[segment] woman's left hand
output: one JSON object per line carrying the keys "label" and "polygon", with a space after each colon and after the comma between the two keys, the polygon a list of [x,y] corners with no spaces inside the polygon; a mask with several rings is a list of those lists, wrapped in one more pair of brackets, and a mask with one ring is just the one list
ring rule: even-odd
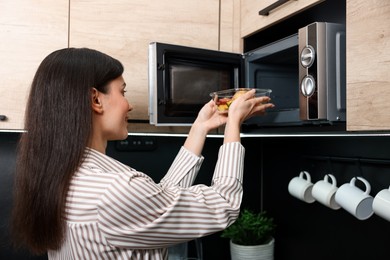
{"label": "woman's left hand", "polygon": [[206,137],[210,130],[215,129],[222,125],[224,125],[227,121],[227,114],[222,114],[217,111],[217,107],[214,101],[212,100],[203,106],[201,110],[200,110],[196,119],[192,125],[191,130],[190,128],[189,134],[184,144],[185,148],[193,153],[198,156],[200,156],[203,148]]}
{"label": "woman's left hand", "polygon": [[204,105],[200,111],[199,110],[198,116],[194,123],[203,125],[207,130],[207,132],[213,129],[215,129],[225,124],[227,120],[227,113],[221,113],[217,111],[217,107],[214,101],[210,100],[209,102]]}

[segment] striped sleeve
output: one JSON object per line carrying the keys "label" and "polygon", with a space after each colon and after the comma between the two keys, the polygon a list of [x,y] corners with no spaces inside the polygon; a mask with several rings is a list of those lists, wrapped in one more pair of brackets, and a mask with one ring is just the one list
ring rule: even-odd
{"label": "striped sleeve", "polygon": [[[244,149],[240,143],[229,143],[221,146],[213,178],[213,186],[197,185],[189,187],[184,187],[177,185],[168,185],[168,183],[173,184],[185,177],[180,170],[190,173],[195,168],[200,159],[193,158],[188,151],[181,151],[175,167],[171,168],[166,179],[166,185],[158,185],[145,175],[138,172],[134,173],[130,176],[123,174],[118,175],[104,194],[98,206],[98,219],[99,227],[110,245],[121,248],[148,249],[165,247],[219,231],[227,227],[237,218],[242,197],[242,188]],[[181,177],[175,179],[175,173]]]}
{"label": "striped sleeve", "polygon": [[185,149],[186,148],[182,147],[179,152],[168,171],[164,178],[161,180],[160,184],[164,186],[173,185],[178,185],[182,187],[190,187],[193,183],[201,166],[204,159],[203,156],[199,157]]}

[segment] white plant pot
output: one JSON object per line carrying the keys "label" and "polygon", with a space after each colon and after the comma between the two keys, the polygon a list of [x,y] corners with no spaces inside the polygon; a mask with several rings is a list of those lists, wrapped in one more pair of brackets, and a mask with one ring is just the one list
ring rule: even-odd
{"label": "white plant pot", "polygon": [[234,244],[231,240],[230,243],[230,247],[231,259],[234,260],[273,260],[274,258],[274,239],[273,239],[267,244],[250,246],[240,245]]}

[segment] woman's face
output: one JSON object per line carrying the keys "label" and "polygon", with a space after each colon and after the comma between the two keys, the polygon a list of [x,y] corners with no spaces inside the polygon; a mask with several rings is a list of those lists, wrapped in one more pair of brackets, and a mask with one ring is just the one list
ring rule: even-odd
{"label": "woman's face", "polygon": [[127,128],[128,112],[132,110],[133,108],[128,102],[125,96],[126,89],[126,84],[122,76],[120,76],[114,80],[109,84],[107,93],[100,96],[103,103],[103,114],[104,120],[103,129],[103,133],[107,140],[122,140],[127,138],[128,133]]}

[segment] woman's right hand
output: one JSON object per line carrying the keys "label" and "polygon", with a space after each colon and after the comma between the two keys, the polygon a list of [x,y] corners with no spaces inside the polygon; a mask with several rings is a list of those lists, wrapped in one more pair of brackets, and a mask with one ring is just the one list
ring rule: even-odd
{"label": "woman's right hand", "polygon": [[251,117],[257,115],[264,115],[267,109],[275,107],[273,103],[268,103],[270,100],[270,98],[265,96],[261,97],[254,97],[255,90],[250,90],[240,96],[236,99],[232,103],[229,108],[228,116],[225,129],[224,143],[231,142],[240,142],[240,129],[242,122]]}
{"label": "woman's right hand", "polygon": [[274,104],[270,103],[269,104],[270,98],[266,96],[258,97],[254,97],[255,90],[250,90],[240,96],[233,102],[229,108],[228,119],[236,121],[240,124],[247,119],[253,116],[265,115],[267,109],[275,107]]}

